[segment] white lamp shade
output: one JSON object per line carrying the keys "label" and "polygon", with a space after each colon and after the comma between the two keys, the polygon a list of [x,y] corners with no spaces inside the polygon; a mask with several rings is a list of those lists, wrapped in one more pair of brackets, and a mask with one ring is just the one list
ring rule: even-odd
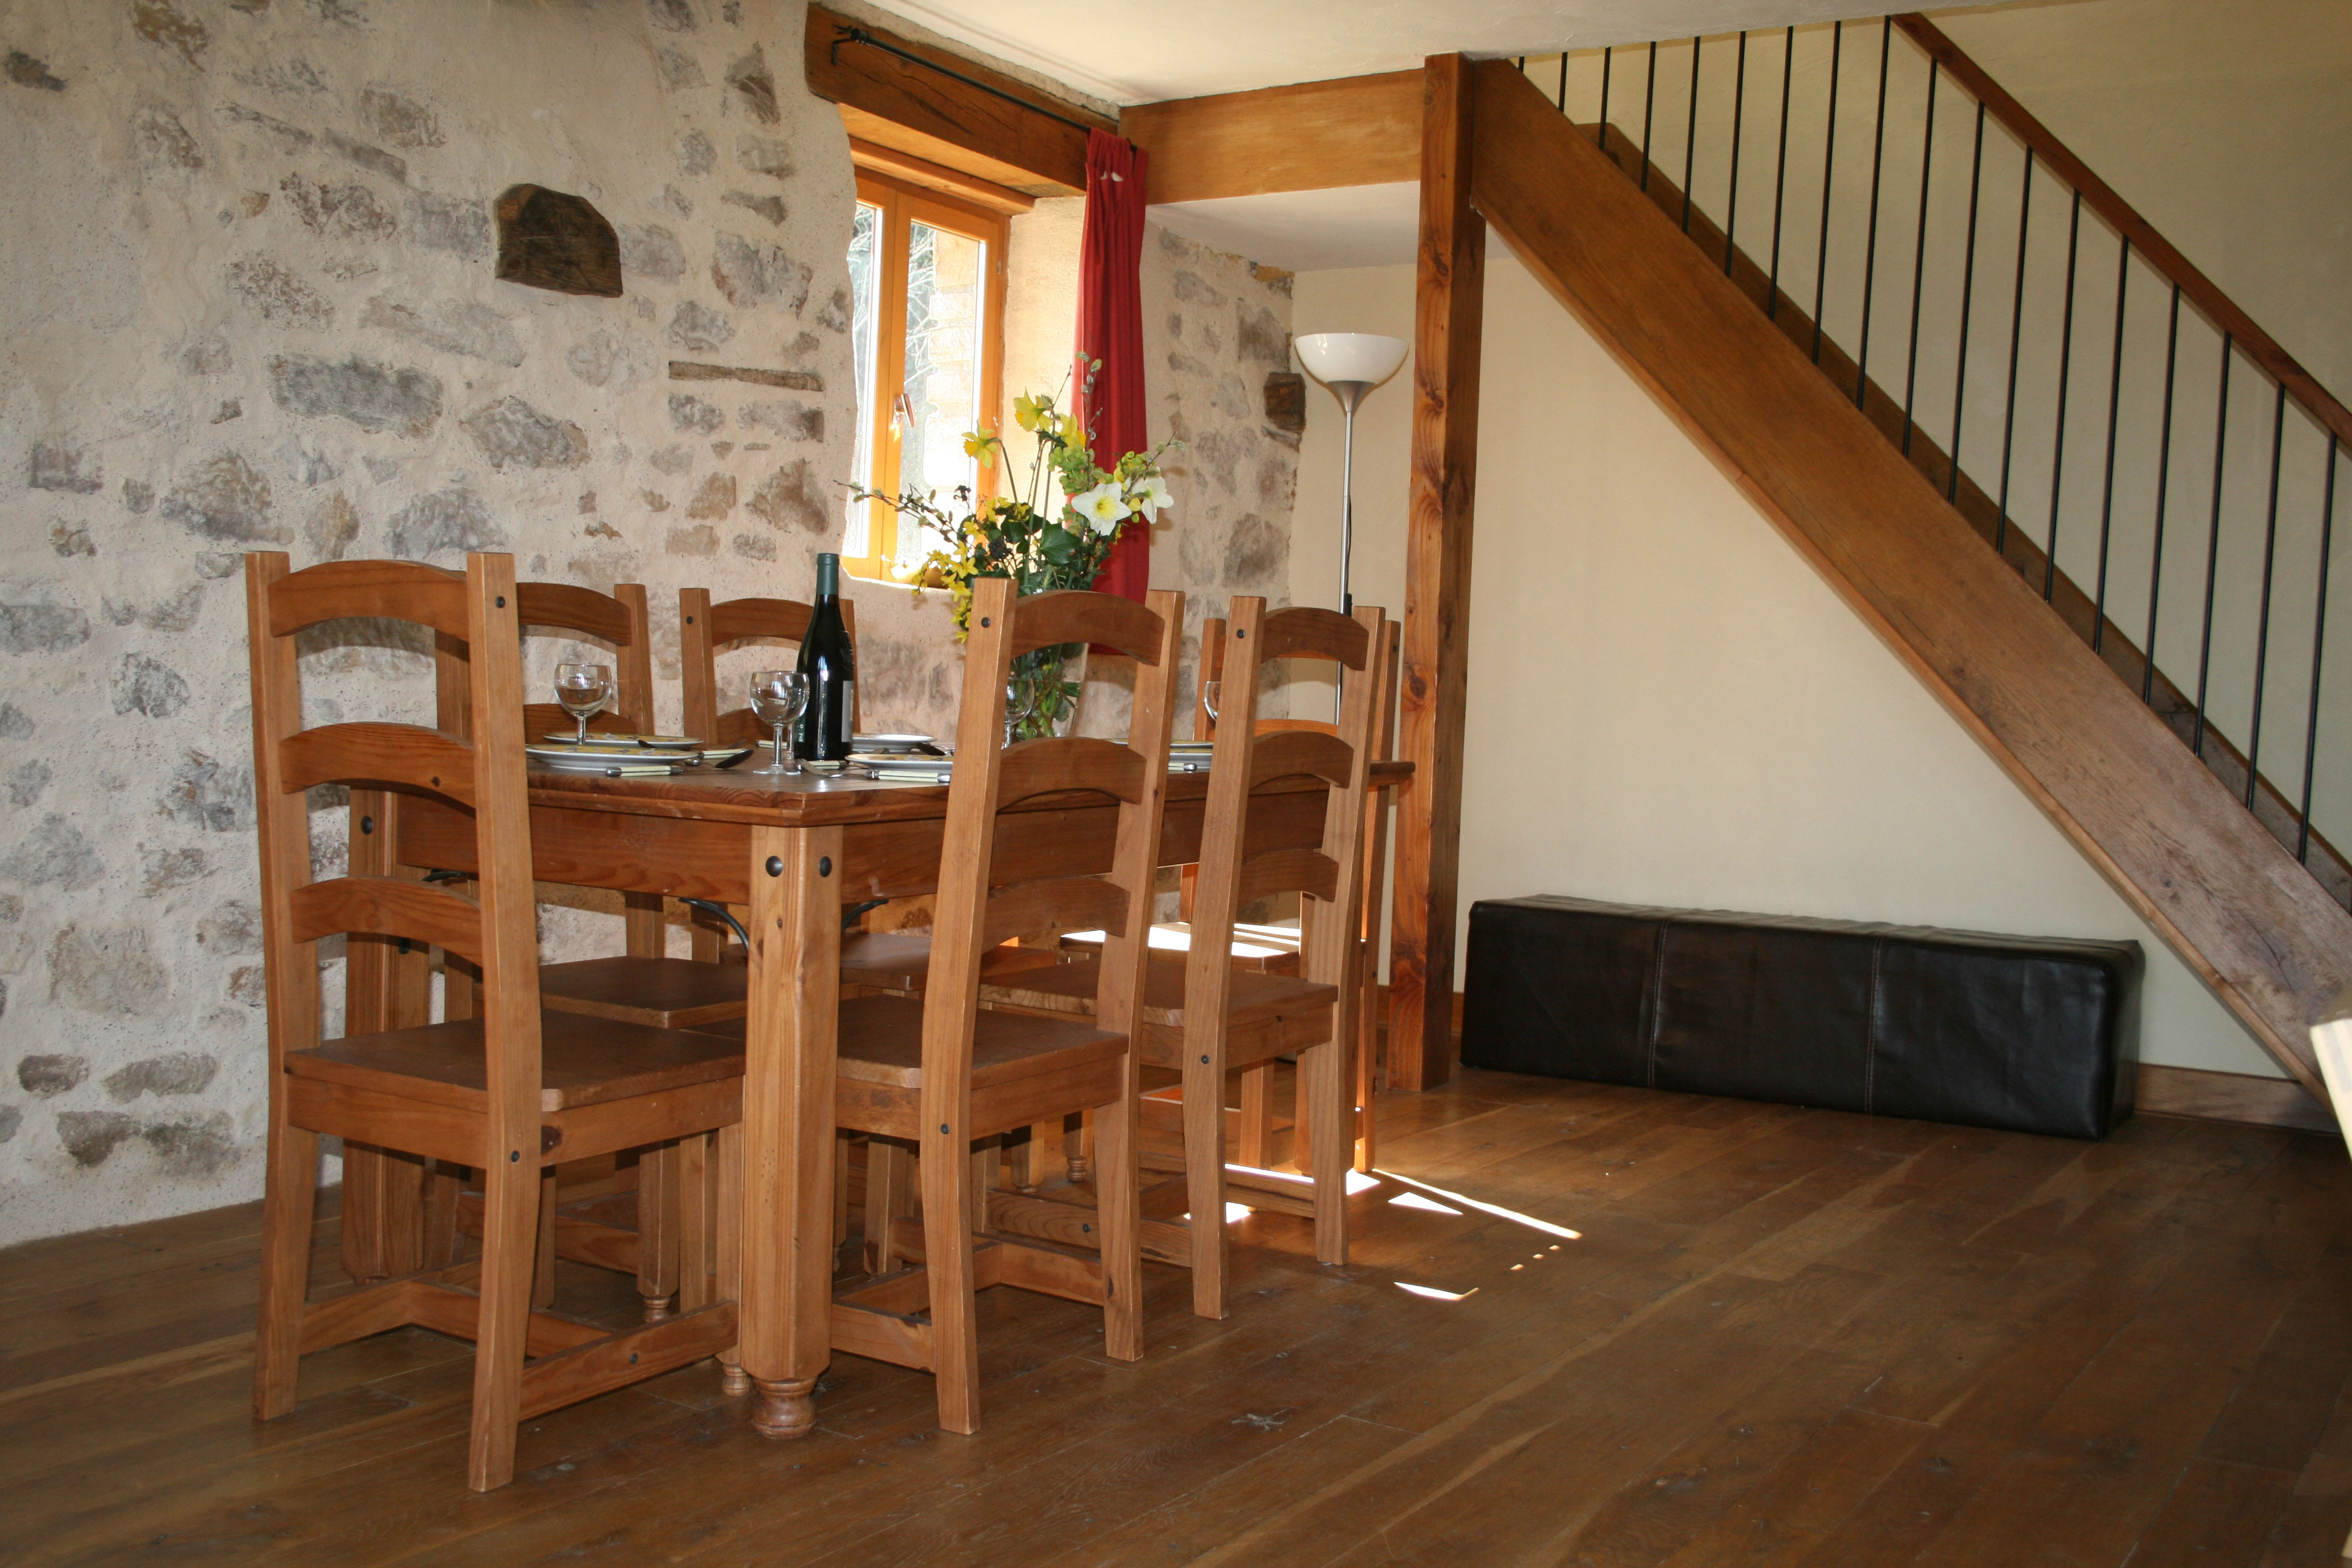
{"label": "white lamp shade", "polygon": [[1318,333],[1297,338],[1296,348],[1307,371],[1323,383],[1357,382],[1378,384],[1394,374],[1403,363],[1409,346],[1404,340],[1380,335],[1355,333]]}

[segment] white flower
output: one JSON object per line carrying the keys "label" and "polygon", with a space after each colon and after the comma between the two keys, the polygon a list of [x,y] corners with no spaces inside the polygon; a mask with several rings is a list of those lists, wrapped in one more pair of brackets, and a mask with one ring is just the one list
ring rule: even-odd
{"label": "white flower", "polygon": [[1163,478],[1155,474],[1139,480],[1129,493],[1127,499],[1130,506],[1146,519],[1147,522],[1155,521],[1160,510],[1172,504],[1172,496]]}
{"label": "white flower", "polygon": [[1072,510],[1099,535],[1108,536],[1132,510],[1115,482],[1104,482],[1069,501]]}

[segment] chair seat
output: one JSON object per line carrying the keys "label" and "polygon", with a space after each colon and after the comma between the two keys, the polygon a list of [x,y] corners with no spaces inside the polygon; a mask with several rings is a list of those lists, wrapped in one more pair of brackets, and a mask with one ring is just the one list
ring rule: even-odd
{"label": "chair seat", "polygon": [[619,956],[543,965],[540,972],[541,998],[543,1008],[662,1029],[689,1029],[702,1024],[744,1016],[748,1006],[748,967],[667,957]]}
{"label": "chair seat", "polygon": [[[891,992],[918,994],[925,990],[931,951],[931,937],[928,931],[848,933],[842,938],[841,978],[844,982]],[[989,950],[982,955],[982,974],[994,975],[1056,965],[1063,955],[1054,948],[1028,948],[1003,945]]]}
{"label": "chair seat", "polygon": [[[1127,1048],[1124,1037],[1077,1020],[1045,1019],[983,1010],[977,1015],[972,1058],[973,1089],[994,1089],[1019,1079],[1118,1058]],[[841,1079],[901,1089],[919,1089],[921,1085],[921,1035],[924,1003],[907,996],[864,996],[843,1001],[838,1011],[837,1073]],[[748,1026],[743,1020],[709,1026],[710,1036],[740,1043]]]}
{"label": "chair seat", "polygon": [[[650,1028],[583,1015],[542,1012],[541,1111],[551,1113],[740,1077],[745,1069],[741,1044],[712,1034]],[[312,1049],[289,1052],[284,1070],[290,1075],[476,1111],[487,1108],[483,1025],[478,1018],[325,1041]]]}
{"label": "chair seat", "polygon": [[[1300,964],[1300,932],[1294,927],[1235,924],[1230,949],[1234,968],[1285,975],[1297,975]],[[1158,922],[1150,929],[1150,946],[1153,959],[1180,963],[1191,952],[1192,931],[1185,921]],[[1103,931],[1066,932],[1061,939],[1064,949],[1099,952],[1107,938]]]}
{"label": "chair seat", "polygon": [[[982,983],[982,1003],[1079,1015],[1092,1015],[1099,982],[1099,960],[1081,958],[1047,971]],[[1229,983],[1227,1019],[1236,1023],[1333,1005],[1339,994],[1335,986],[1293,976],[1235,969]],[[1143,1016],[1145,1024],[1181,1029],[1184,1024],[1185,968],[1174,963],[1156,963],[1147,967]]]}

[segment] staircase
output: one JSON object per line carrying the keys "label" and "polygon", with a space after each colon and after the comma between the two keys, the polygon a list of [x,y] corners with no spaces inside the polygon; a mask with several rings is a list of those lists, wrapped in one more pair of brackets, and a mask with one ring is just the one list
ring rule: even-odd
{"label": "staircase", "polygon": [[2336,484],[2352,415],[1929,22],[1909,16],[1477,66],[1470,186],[1477,208],[1537,277],[1640,379],[2306,1089],[2326,1101],[2305,1030],[2352,973],[2352,866],[2326,828],[2352,829],[2352,670],[2330,669],[2328,576]]}

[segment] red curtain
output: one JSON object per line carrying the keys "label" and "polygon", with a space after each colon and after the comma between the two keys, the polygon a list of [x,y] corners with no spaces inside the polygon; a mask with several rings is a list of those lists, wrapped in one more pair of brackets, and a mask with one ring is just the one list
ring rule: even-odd
{"label": "red curtain", "polygon": [[[1092,435],[1096,461],[1108,469],[1126,453],[1148,450],[1139,270],[1145,221],[1147,153],[1119,136],[1097,129],[1090,133],[1076,337],[1081,416]],[[1150,528],[1139,518],[1130,520],[1095,587],[1141,602],[1150,585]],[[1087,363],[1101,362],[1089,390],[1086,385]]]}

